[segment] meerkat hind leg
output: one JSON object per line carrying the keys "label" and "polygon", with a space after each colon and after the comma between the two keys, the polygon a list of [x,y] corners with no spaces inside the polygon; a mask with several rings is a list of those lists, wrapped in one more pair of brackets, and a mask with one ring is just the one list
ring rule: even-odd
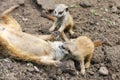
{"label": "meerkat hind leg", "polygon": [[49,40],[53,39],[53,37],[50,33],[50,35],[38,35],[39,38],[45,40]]}
{"label": "meerkat hind leg", "polygon": [[90,54],[86,57],[85,68],[89,68],[90,67],[90,63],[93,56],[93,54]]}
{"label": "meerkat hind leg", "polygon": [[65,34],[66,33],[62,32],[61,35],[65,41],[69,41],[69,40]]}
{"label": "meerkat hind leg", "polygon": [[49,57],[40,57],[40,63],[47,65],[52,65],[58,67],[62,65],[63,64],[59,61],[56,61],[52,59],[49,59]]}
{"label": "meerkat hind leg", "polygon": [[50,26],[49,32],[51,32],[55,30],[55,29],[58,25],[59,24],[55,21],[52,26],[51,28]]}
{"label": "meerkat hind leg", "polygon": [[70,30],[68,30],[71,35],[75,34],[74,33],[72,26],[70,24],[69,29]]}
{"label": "meerkat hind leg", "polygon": [[13,11],[15,9],[19,7],[19,5],[17,5],[10,7],[10,8],[3,12],[1,16],[2,20],[2,24],[7,25],[6,27],[11,27],[17,30],[21,31],[22,30],[19,23],[11,16],[9,16],[9,13]]}

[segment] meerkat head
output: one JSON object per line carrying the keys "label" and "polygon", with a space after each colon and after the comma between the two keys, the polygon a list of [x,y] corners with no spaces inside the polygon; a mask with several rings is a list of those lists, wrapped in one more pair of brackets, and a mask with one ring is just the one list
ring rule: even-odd
{"label": "meerkat head", "polygon": [[56,6],[54,10],[54,16],[58,18],[65,16],[68,11],[68,6],[67,6],[63,4],[60,4],[56,5]]}
{"label": "meerkat head", "polygon": [[77,47],[74,43],[67,41],[69,42],[64,42],[64,45],[63,43],[62,48],[68,50],[69,53],[72,54],[76,51],[77,51]]}

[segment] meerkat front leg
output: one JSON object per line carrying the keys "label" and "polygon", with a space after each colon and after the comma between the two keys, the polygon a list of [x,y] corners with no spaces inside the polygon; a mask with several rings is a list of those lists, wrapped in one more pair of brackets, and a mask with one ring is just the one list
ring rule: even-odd
{"label": "meerkat front leg", "polygon": [[61,35],[65,41],[68,41],[69,40],[65,34],[64,31],[65,27],[64,22],[59,29],[58,31],[62,34]]}
{"label": "meerkat front leg", "polygon": [[64,23],[63,22],[58,30],[61,34],[64,30],[65,28],[66,27]]}
{"label": "meerkat front leg", "polygon": [[57,19],[53,24],[51,28],[50,27],[49,32],[51,32],[55,30],[55,29],[58,25]]}
{"label": "meerkat front leg", "polygon": [[48,35],[39,35],[36,37],[40,37],[38,38],[48,41],[46,40],[51,40],[56,38],[57,36],[58,38],[59,33],[56,33],[59,31],[55,31],[50,34]]}
{"label": "meerkat front leg", "polygon": [[69,32],[72,36],[74,33],[74,32],[72,28],[72,26],[70,26]]}
{"label": "meerkat front leg", "polygon": [[58,61],[56,61],[48,57],[43,56],[45,57],[40,57],[40,63],[44,64],[45,65],[52,65],[58,67],[62,66],[62,62]]}
{"label": "meerkat front leg", "polygon": [[85,68],[84,61],[84,57],[80,57],[81,67],[81,72],[84,76],[85,72]]}
{"label": "meerkat front leg", "polygon": [[85,64],[85,68],[89,68],[90,67],[90,63],[93,56],[93,53],[92,53],[90,54],[89,54],[87,58],[87,62]]}
{"label": "meerkat front leg", "polygon": [[[84,61],[84,57],[81,53],[81,55],[75,55],[78,56],[78,61],[80,61],[80,64],[81,72],[84,76],[85,72],[85,66]],[[78,53],[77,52],[77,54],[78,54]]]}

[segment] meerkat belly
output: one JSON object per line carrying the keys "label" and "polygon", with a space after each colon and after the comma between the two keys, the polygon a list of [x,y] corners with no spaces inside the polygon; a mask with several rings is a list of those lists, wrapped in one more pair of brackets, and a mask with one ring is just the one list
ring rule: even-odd
{"label": "meerkat belly", "polygon": [[20,34],[16,32],[10,31],[5,30],[5,31],[2,32],[1,36],[3,37],[6,42],[8,42],[8,46],[11,47],[13,47],[17,49],[22,52],[33,54],[40,56],[45,55],[47,55],[49,52],[50,48],[48,44],[46,44],[48,43],[34,36],[24,33],[20,33]]}
{"label": "meerkat belly", "polygon": [[66,16],[66,18],[65,25],[67,29],[73,26],[73,20],[71,16],[70,15],[70,14]]}

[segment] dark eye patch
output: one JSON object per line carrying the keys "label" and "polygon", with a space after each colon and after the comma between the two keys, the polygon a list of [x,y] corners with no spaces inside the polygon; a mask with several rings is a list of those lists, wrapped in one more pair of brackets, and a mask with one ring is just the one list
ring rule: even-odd
{"label": "dark eye patch", "polygon": [[58,13],[61,14],[64,12],[62,11],[60,12]]}

